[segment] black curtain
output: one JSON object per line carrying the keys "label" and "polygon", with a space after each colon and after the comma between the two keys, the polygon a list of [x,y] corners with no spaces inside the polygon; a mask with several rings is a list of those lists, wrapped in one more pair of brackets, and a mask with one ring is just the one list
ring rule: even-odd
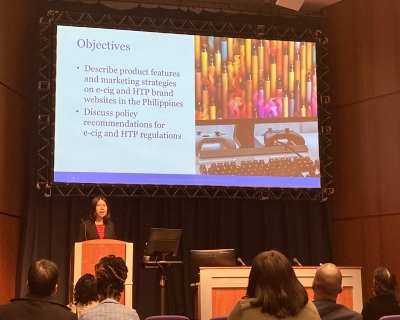
{"label": "black curtain", "polygon": [[[261,251],[273,249],[281,250],[290,260],[296,257],[304,265],[317,265],[322,262],[332,261],[332,248],[330,215],[327,202],[229,199],[151,198],[131,198],[109,197],[109,204],[118,239],[134,243],[134,259],[133,274],[134,284],[133,305],[143,319],[150,315],[160,314],[160,299],[157,270],[143,268],[141,264],[150,228],[182,228],[182,236],[177,259],[183,261],[184,265],[171,265],[168,271],[167,282],[167,312],[171,314],[182,314],[193,318],[195,289],[189,285],[193,281],[189,255],[191,249],[235,248],[236,257],[241,257],[246,264],[251,264],[252,258]],[[23,233],[24,237],[20,257],[20,270],[19,295],[24,294],[27,269],[32,261],[41,258],[51,259],[56,262],[60,270],[59,291],[56,296],[61,303],[68,303],[68,282],[70,257],[73,246],[78,237],[78,231],[81,218],[87,218],[91,199],[84,197],[55,197],[47,198],[38,192],[31,197],[31,207],[25,218]]]}

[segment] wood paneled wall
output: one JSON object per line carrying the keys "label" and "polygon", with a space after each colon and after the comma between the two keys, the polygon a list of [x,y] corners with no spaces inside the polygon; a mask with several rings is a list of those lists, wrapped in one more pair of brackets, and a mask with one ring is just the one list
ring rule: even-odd
{"label": "wood paneled wall", "polygon": [[364,303],[373,296],[372,289],[372,273],[375,268],[383,265],[394,271],[400,280],[400,257],[399,253],[400,233],[400,76],[398,69],[398,61],[400,57],[400,2],[395,0],[380,1],[372,0],[344,0],[327,8],[327,18],[322,29],[329,40],[329,56],[331,97],[332,130],[335,192],[331,199],[332,209],[335,262],[339,265],[347,265],[362,266],[363,295]]}
{"label": "wood paneled wall", "polygon": [[32,121],[32,111],[34,107],[34,87],[33,82],[36,77],[34,73],[36,61],[36,54],[32,52],[35,39],[35,1],[26,0],[0,1],[0,227],[0,281],[1,285],[0,296],[0,303],[4,303],[15,296],[15,281],[21,220],[21,215],[26,206],[28,197],[30,145],[29,132]]}

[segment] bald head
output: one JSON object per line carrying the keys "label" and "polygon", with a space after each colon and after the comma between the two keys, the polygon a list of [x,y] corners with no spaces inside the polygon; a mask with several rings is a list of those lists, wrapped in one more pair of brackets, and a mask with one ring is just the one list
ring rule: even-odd
{"label": "bald head", "polygon": [[322,265],[317,269],[313,283],[314,299],[327,299],[336,301],[337,296],[342,290],[342,276],[341,272],[337,266],[331,263],[327,263]]}

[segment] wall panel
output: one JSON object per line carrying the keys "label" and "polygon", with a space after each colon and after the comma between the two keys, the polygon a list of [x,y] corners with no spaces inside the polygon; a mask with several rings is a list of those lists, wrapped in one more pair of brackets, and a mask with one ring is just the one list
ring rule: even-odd
{"label": "wall panel", "polygon": [[363,0],[344,0],[328,8],[323,30],[329,41],[329,62],[331,73],[332,130],[335,192],[331,199],[332,209],[334,248],[335,262],[340,265],[358,265],[362,267],[363,292],[364,301],[372,296],[372,273],[375,268],[382,265],[389,267],[400,277],[400,258],[397,247],[400,240],[398,229],[400,222],[400,125],[400,75],[395,66],[400,55],[400,27],[399,22],[400,2],[392,0],[385,1]]}
{"label": "wall panel", "polygon": [[15,290],[15,274],[17,267],[18,245],[20,225],[20,220],[18,217],[14,217],[3,214],[0,211],[0,223],[2,231],[0,245],[0,284],[1,282],[0,291],[0,304],[7,303],[10,299],[14,298]]}

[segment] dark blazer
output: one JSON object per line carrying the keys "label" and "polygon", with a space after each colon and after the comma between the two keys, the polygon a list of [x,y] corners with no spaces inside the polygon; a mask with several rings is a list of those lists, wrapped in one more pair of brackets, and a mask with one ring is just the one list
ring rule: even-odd
{"label": "dark blazer", "polygon": [[[96,226],[94,222],[90,220],[86,220],[81,222],[79,233],[79,237],[78,241],[80,242],[88,240],[91,240],[100,239]],[[116,239],[115,233],[114,230],[114,225],[110,220],[109,222],[105,224],[104,237],[104,239]]]}
{"label": "dark blazer", "polygon": [[77,315],[71,312],[69,308],[64,305],[57,303],[51,296],[40,296],[29,294],[23,298],[12,299],[10,303],[0,306],[0,320],[27,320],[25,319],[34,320],[78,320]]}
{"label": "dark blazer", "polygon": [[316,299],[312,301],[316,306],[322,320],[364,320],[361,314],[355,311],[351,310],[342,304],[338,304],[334,301],[325,299]]}
{"label": "dark blazer", "polygon": [[400,307],[397,301],[395,296],[391,294],[384,294],[382,295],[376,296],[370,299],[364,306],[362,311],[363,319],[366,320],[376,320],[380,319],[380,317],[388,315],[396,315],[400,314]]}

